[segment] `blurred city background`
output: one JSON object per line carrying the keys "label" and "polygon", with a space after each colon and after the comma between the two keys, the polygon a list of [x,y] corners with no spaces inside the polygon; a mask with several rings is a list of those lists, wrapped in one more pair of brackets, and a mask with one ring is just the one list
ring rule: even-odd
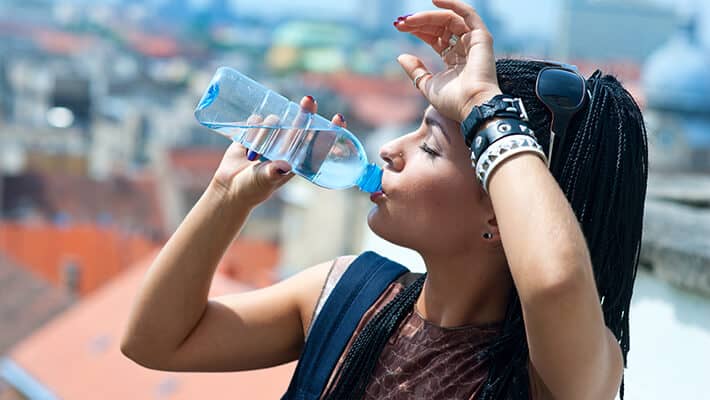
{"label": "blurred city background", "polygon": [[[396,32],[391,25],[398,16],[433,7],[428,1],[372,0],[326,2],[311,0],[122,0],[0,0],[0,399],[274,399],[284,393],[295,364],[257,371],[223,374],[172,373],[146,370],[123,357],[117,347],[136,290],[153,257],[204,190],[229,142],[197,124],[192,112],[217,67],[234,67],[292,99],[313,95],[323,116],[343,112],[351,130],[363,140],[373,160],[380,145],[417,125],[425,104],[394,60],[402,51],[419,55],[433,68],[441,67],[435,54],[412,37]],[[643,108],[649,132],[651,170],[642,257],[631,313],[631,349],[626,377],[626,399],[710,399],[705,383],[710,361],[710,22],[710,3],[700,0],[576,0],[496,1],[477,0],[473,3],[495,36],[497,55],[560,60],[578,65],[586,77],[598,67],[619,77]],[[368,230],[365,217],[372,203],[358,190],[329,191],[296,177],[253,213],[244,230],[224,256],[212,287],[213,296],[267,286],[302,269],[336,256],[373,249],[420,272],[424,266],[416,254],[381,241]]]}

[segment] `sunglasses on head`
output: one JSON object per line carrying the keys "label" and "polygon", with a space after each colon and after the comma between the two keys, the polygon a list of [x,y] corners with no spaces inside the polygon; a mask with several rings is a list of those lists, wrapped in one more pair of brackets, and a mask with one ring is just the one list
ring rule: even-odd
{"label": "sunglasses on head", "polygon": [[535,91],[538,98],[552,114],[551,128],[548,155],[548,168],[552,169],[552,162],[555,147],[563,148],[565,141],[567,129],[573,117],[584,105],[588,93],[586,81],[579,73],[577,67],[573,65],[548,61],[538,61],[547,65],[539,71],[536,81]]}

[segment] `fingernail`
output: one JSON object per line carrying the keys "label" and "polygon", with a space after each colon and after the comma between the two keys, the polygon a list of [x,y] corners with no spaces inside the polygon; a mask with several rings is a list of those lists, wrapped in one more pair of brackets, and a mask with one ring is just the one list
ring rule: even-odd
{"label": "fingernail", "polygon": [[279,169],[276,171],[281,175],[285,175],[289,173],[290,172],[285,170]]}
{"label": "fingernail", "polygon": [[335,114],[338,116],[342,123],[343,122],[344,124],[345,120],[345,119],[343,115],[339,113]]}
{"label": "fingernail", "polygon": [[393,22],[393,26],[395,26],[396,28],[397,25],[400,21],[401,20],[397,20]]}
{"label": "fingernail", "polygon": [[404,20],[408,17],[414,14],[412,13],[408,14],[407,14],[403,16],[398,17],[398,20]]}
{"label": "fingernail", "polygon": [[304,96],[310,100],[310,101],[315,102],[315,100],[312,96],[308,95],[309,96]]}
{"label": "fingernail", "polygon": [[247,158],[249,161],[253,161],[258,157],[258,153],[251,150],[249,150],[247,157]]}

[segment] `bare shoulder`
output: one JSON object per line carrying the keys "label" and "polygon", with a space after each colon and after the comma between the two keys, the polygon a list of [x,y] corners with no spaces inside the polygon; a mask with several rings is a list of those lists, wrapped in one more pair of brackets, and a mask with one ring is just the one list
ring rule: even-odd
{"label": "bare shoulder", "polygon": [[314,311],[322,294],[327,281],[332,271],[343,271],[358,257],[354,255],[345,255],[312,267],[299,273],[303,275],[301,281],[304,286],[299,292],[299,299],[298,299],[304,336],[305,337],[311,322]]}

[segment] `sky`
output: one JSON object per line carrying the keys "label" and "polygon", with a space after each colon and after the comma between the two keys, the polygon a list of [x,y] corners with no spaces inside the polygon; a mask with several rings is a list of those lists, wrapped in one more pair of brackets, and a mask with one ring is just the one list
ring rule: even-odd
{"label": "sky", "polygon": [[[507,25],[506,30],[514,36],[520,36],[528,32],[536,32],[544,36],[551,36],[556,32],[560,6],[565,0],[489,0],[493,10]],[[273,16],[280,16],[285,14],[321,17],[331,14],[337,14],[357,15],[362,5],[362,0],[343,0],[333,1],[311,0],[229,0],[239,11],[266,17]],[[667,7],[683,15],[698,14],[699,18],[699,33],[704,44],[710,48],[710,1],[706,0],[610,0],[633,3],[639,3],[648,2]],[[429,0],[405,0],[402,15],[420,10],[435,8]],[[190,0],[196,6],[208,4],[213,0]],[[95,0],[54,0],[67,2],[97,1]],[[123,0],[101,0],[109,3],[120,4]],[[153,3],[163,3],[171,0],[144,0]],[[393,21],[397,15],[392,17]]]}
{"label": "sky", "polygon": [[[493,10],[505,21],[511,21],[508,31],[515,35],[532,31],[539,32],[545,35],[551,35],[556,31],[559,14],[559,8],[564,0],[507,0],[507,1],[490,1]],[[359,6],[360,0],[342,0],[330,2],[325,2],[321,0],[269,0],[258,2],[251,0],[231,0],[241,10],[263,15],[271,13],[302,13],[307,14],[310,9],[319,16],[330,13],[339,13],[356,14]],[[691,12],[700,13],[700,33],[705,44],[710,44],[710,1],[706,0],[646,0],[686,14]],[[420,10],[434,8],[430,0],[406,0],[406,10],[402,10],[403,14],[414,12]],[[617,0],[634,2],[644,0]],[[265,2],[270,7],[264,7]]]}

